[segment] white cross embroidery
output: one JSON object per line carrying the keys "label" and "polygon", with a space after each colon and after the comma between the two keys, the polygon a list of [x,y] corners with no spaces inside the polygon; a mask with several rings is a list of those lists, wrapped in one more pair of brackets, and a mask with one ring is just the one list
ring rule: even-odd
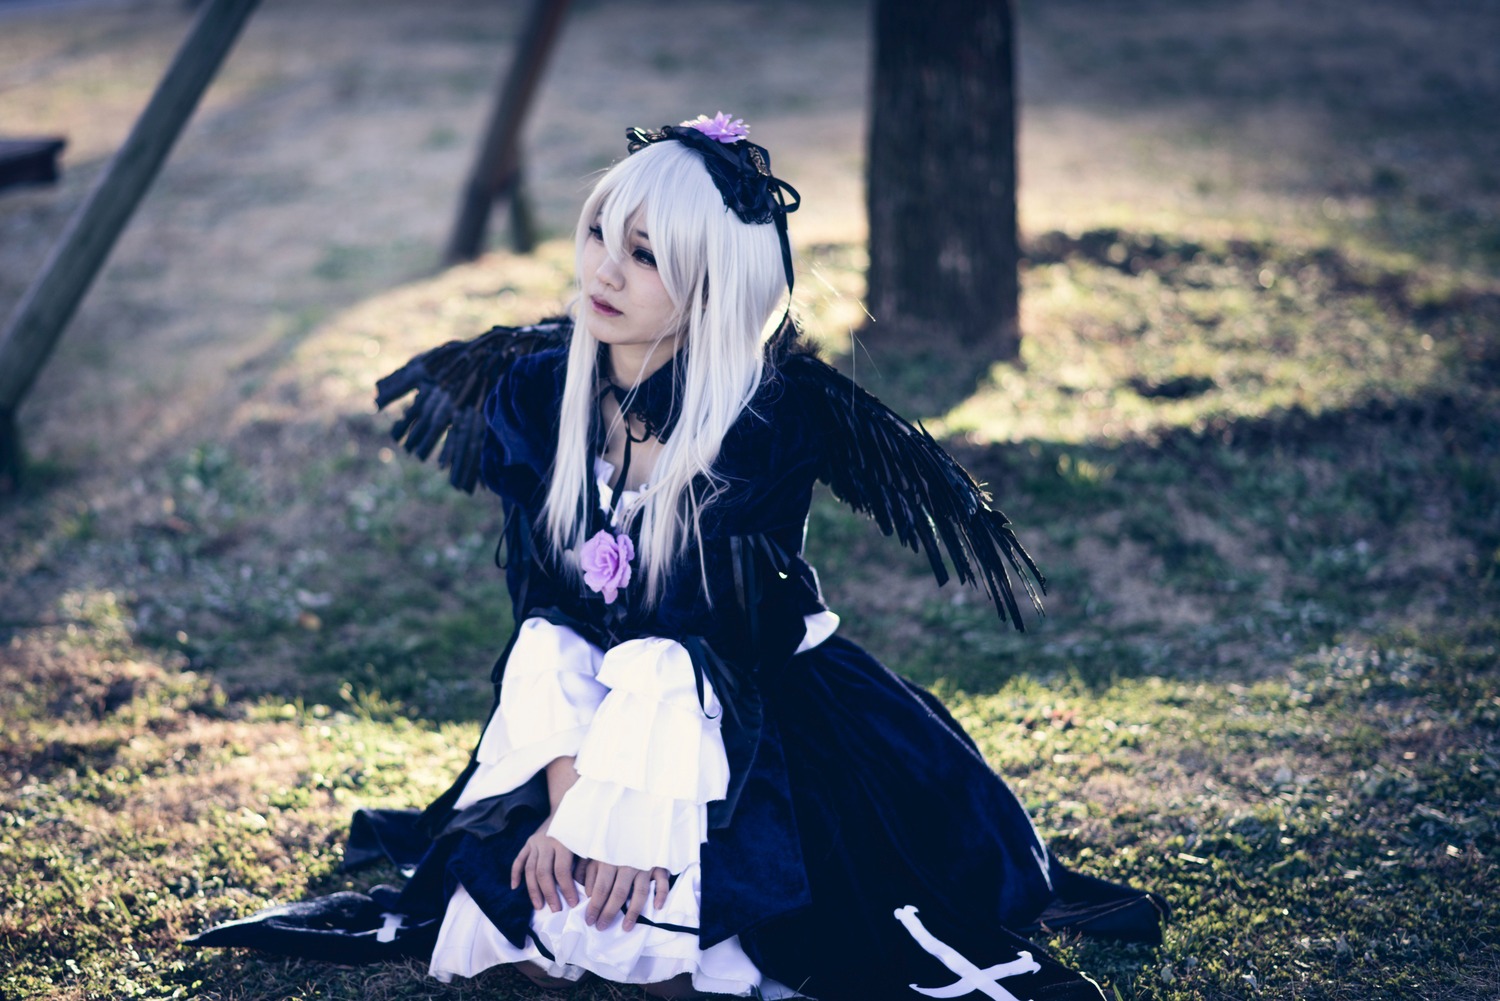
{"label": "white cross embroidery", "polygon": [[939,988],[923,988],[913,984],[909,985],[913,991],[934,998],[957,998],[977,990],[995,1001],[1023,1001],[998,984],[999,980],[1023,974],[1036,972],[1042,969],[1029,951],[1020,951],[1016,960],[992,966],[982,970],[952,947],[933,936],[917,917],[917,909],[912,905],[895,910],[894,915],[919,945],[961,978],[955,984]]}
{"label": "white cross embroidery", "polygon": [[1043,845],[1039,851],[1037,846],[1030,846],[1031,853],[1039,868],[1049,891],[1053,890],[1052,880],[1049,867],[1046,856],[1046,849]]}

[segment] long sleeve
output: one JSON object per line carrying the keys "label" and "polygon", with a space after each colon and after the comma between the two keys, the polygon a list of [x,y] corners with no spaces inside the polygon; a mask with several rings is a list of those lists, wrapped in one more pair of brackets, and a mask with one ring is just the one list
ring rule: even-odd
{"label": "long sleeve", "polygon": [[565,352],[558,349],[520,358],[499,378],[485,401],[483,413],[486,429],[480,463],[480,475],[487,488],[503,498],[534,511],[540,502],[542,489],[555,445],[551,430],[556,427]]}
{"label": "long sleeve", "polygon": [[620,644],[605,653],[597,680],[609,690],[599,706],[576,758],[579,780],[561,800],[549,832],[580,856],[646,870],[659,865],[676,874],[698,861],[699,846],[708,836],[707,805],[727,795],[729,768],[720,728],[722,709],[707,680],[700,705],[691,658],[681,643],[649,636]]}
{"label": "long sleeve", "polygon": [[720,727],[722,708],[708,681],[700,704],[691,658],[681,643],[655,636],[629,640],[604,653],[570,629],[536,617],[523,622],[506,665],[500,700],[476,751],[477,767],[455,805],[458,809],[517,789],[558,757],[575,756],[580,778],[558,805],[549,831],[579,856],[642,869],[663,866],[676,875],[697,862],[700,845],[708,836],[707,804],[726,795],[730,772]]}

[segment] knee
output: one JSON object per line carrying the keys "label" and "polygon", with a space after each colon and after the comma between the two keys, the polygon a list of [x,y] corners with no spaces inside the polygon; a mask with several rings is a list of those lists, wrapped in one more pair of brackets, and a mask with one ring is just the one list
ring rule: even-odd
{"label": "knee", "polygon": [[544,990],[555,991],[564,989],[573,986],[573,982],[564,978],[549,976],[539,964],[527,961],[516,963],[516,968],[530,981],[536,986]]}
{"label": "knee", "polygon": [[669,980],[656,983],[643,985],[644,992],[650,997],[675,1000],[703,998],[708,997],[693,988],[690,974],[683,974]]}

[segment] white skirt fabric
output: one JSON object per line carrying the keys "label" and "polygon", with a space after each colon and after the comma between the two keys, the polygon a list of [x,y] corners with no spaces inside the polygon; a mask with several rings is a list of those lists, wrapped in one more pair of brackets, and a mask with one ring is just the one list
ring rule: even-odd
{"label": "white skirt fabric", "polygon": [[[741,948],[735,937],[706,950],[699,950],[697,936],[639,924],[624,933],[620,916],[603,930],[584,924],[586,906],[579,886],[580,905],[554,912],[547,908],[535,914],[532,929],[556,959],[548,960],[531,940],[517,950],[492,923],[461,885],[450,900],[430,966],[431,974],[446,982],[454,976],[472,976],[495,965],[529,960],[550,976],[576,981],[589,972],[616,983],[642,984],[659,983],[689,972],[694,988],[705,993],[747,996],[756,988],[767,999],[800,997],[795,991],[762,975]],[[648,905],[646,916],[671,923],[697,922],[698,873],[696,864],[674,882],[665,906],[659,911]]]}
{"label": "white skirt fabric", "polygon": [[[517,788],[559,756],[574,756],[580,777],[558,805],[548,832],[579,856],[644,870],[664,866],[676,878],[660,911],[649,902],[642,916],[659,922],[692,928],[699,926],[700,892],[699,851],[708,834],[707,804],[726,795],[729,773],[720,728],[721,707],[706,678],[701,706],[690,656],[676,641],[651,637],[628,641],[604,653],[567,628],[538,618],[523,622],[507,663],[501,700],[480,741],[477,767],[456,804],[458,809]],[[535,912],[532,931],[555,960],[548,961],[533,939],[517,949],[499,932],[461,885],[449,901],[429,970],[439,980],[475,975],[495,964],[532,961],[553,976],[576,981],[588,971],[618,983],[657,983],[687,973],[698,991],[772,998],[799,997],[794,990],[762,976],[734,938],[702,951],[697,935],[639,924],[626,933],[618,916],[607,929],[586,926],[581,886],[579,906]],[[838,616],[827,612],[807,617],[807,636],[799,651],[823,642],[837,627]]]}

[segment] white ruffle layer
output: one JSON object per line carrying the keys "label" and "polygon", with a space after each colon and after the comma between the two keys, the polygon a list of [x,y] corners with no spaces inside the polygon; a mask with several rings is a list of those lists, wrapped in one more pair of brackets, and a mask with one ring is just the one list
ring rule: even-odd
{"label": "white ruffle layer", "polygon": [[804,638],[794,653],[801,653],[819,645],[834,634],[840,623],[840,617],[831,610],[825,610],[820,612],[804,616],[805,632]]}
{"label": "white ruffle layer", "polygon": [[596,680],[610,691],[598,708],[577,757],[577,770],[584,776],[672,798],[704,803],[725,797],[729,777],[728,764],[719,734],[722,709],[711,684],[705,679],[703,702],[699,702],[693,665],[687,650],[678,642],[660,638],[642,638],[617,645],[605,654]]}
{"label": "white ruffle layer", "polygon": [[500,702],[484,732],[477,753],[479,765],[455,805],[459,810],[489,797],[515,790],[556,758],[578,754],[596,712],[610,690],[596,678],[604,655],[572,630],[535,618],[523,621],[507,661]]}
{"label": "white ruffle layer", "polygon": [[707,838],[707,803],[725,797],[730,773],[720,732],[721,706],[706,679],[703,704],[699,703],[691,657],[680,643],[660,638],[643,638],[619,644],[605,653],[597,678],[610,692],[600,704],[574,762],[581,777],[559,803],[548,832],[580,857],[646,870],[660,865],[676,875],[698,860],[699,845]]}
{"label": "white ruffle layer", "polygon": [[659,866],[676,875],[698,860],[699,848],[708,833],[706,805],[662,797],[583,777],[562,800],[547,832],[580,857],[646,870]]}
{"label": "white ruffle layer", "polygon": [[729,777],[728,764],[719,735],[721,710],[709,684],[705,682],[711,716],[707,715],[691,692],[691,674],[687,699],[614,687],[601,705],[577,753],[576,768],[582,776],[670,798],[705,803],[725,797]]}
{"label": "white ruffle layer", "polygon": [[[555,958],[549,961],[530,938],[519,950],[499,932],[461,885],[449,901],[430,966],[431,975],[447,983],[454,976],[471,977],[496,964],[529,961],[543,969],[547,975],[577,981],[588,971],[616,983],[644,984],[659,983],[685,973],[691,974],[694,987],[701,992],[746,996],[758,989],[764,998],[785,998],[801,996],[780,983],[762,976],[734,937],[707,950],[699,950],[696,936],[638,923],[630,932],[623,931],[623,920],[617,916],[607,928],[589,927],[584,921],[586,906],[579,886],[580,905],[554,912],[547,908],[536,913],[531,927]],[[697,864],[677,878],[660,911],[648,903],[645,916],[660,922],[696,926],[700,891]]]}

